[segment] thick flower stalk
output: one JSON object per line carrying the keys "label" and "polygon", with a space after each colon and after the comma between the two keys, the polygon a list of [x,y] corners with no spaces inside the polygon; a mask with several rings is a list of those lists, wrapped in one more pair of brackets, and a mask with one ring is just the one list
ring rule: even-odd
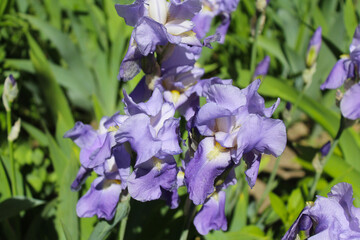
{"label": "thick flower stalk", "polygon": [[336,239],[343,240],[360,239],[360,230],[359,226],[360,216],[360,209],[353,206],[353,193],[352,186],[347,183],[339,183],[333,187],[327,198],[318,196],[316,201],[307,205],[282,239],[285,240],[295,240],[300,231],[304,231],[309,240]]}
{"label": "thick flower stalk", "polygon": [[325,82],[320,86],[321,90],[328,89],[336,89],[344,85],[345,93],[340,102],[340,108],[342,115],[346,118],[353,120],[360,118],[360,98],[358,97],[360,93],[359,75],[360,73],[360,24],[356,29],[353,38],[352,42],[350,46],[350,54],[342,56],[340,60],[334,66]]}

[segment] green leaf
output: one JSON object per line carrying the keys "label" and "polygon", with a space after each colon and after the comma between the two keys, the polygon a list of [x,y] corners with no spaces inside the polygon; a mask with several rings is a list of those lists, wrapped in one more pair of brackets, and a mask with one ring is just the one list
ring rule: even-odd
{"label": "green leaf", "polygon": [[271,204],[272,207],[278,216],[280,217],[284,224],[287,222],[287,217],[288,217],[285,205],[283,201],[282,201],[280,197],[279,197],[275,194],[271,192],[270,191],[269,196]]}
{"label": "green leaf", "polygon": [[239,231],[233,232],[229,232],[215,231],[205,236],[206,240],[219,240],[217,239],[226,240],[237,240],[241,239],[252,240],[270,240],[270,238],[266,236],[265,235],[264,233],[259,227],[250,225],[243,228]]}
{"label": "green leaf", "polygon": [[123,219],[128,215],[130,208],[130,203],[129,205],[130,197],[124,201],[119,203],[117,207],[116,213],[114,219],[110,222],[108,222],[104,220],[99,221],[95,227],[89,239],[94,240],[105,239],[115,226]]}
{"label": "green leaf", "polygon": [[47,137],[42,131],[28,123],[24,121],[22,121],[22,126],[28,133],[31,136],[36,140],[38,141],[41,146],[48,146]]}
{"label": "green leaf", "polygon": [[27,38],[30,46],[30,58],[36,70],[38,79],[40,81],[39,85],[42,89],[44,93],[48,106],[53,116],[53,120],[57,119],[58,113],[61,113],[64,118],[64,121],[69,125],[73,125],[74,121],[68,104],[65,96],[58,84],[56,82],[53,74],[50,68],[47,60],[45,56],[40,47],[29,33],[25,33]]}
{"label": "green leaf", "polygon": [[305,206],[301,191],[299,188],[297,188],[291,192],[291,194],[288,200],[287,208],[289,214],[287,223],[289,226],[293,223],[300,213]]}
{"label": "green leaf", "polygon": [[248,193],[248,189],[246,186],[243,191],[240,195],[236,205],[233,218],[231,222],[230,231],[237,231],[241,230],[244,226],[246,226],[247,217],[248,203],[249,197]]}
{"label": "green leaf", "polygon": [[347,34],[350,40],[352,37],[354,33],[357,26],[357,20],[355,10],[353,3],[353,0],[346,0],[344,8],[344,22]]}
{"label": "green leaf", "polygon": [[9,179],[7,177],[7,171],[5,167],[4,161],[2,156],[0,156],[0,189],[1,197],[0,199],[3,198],[5,199],[10,197],[11,195],[11,191]]}
{"label": "green leaf", "polygon": [[0,203],[0,210],[1,214],[0,217],[0,221],[2,221],[11,217],[18,215],[21,211],[25,211],[40,205],[44,204],[45,202],[41,200],[23,197],[12,197],[14,198],[9,198]]}

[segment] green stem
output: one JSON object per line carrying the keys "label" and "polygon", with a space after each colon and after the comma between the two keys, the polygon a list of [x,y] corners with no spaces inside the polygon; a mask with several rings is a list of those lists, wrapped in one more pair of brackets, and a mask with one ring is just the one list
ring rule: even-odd
{"label": "green stem", "polygon": [[182,233],[181,232],[180,240],[186,240],[188,239],[189,231],[191,220],[193,216],[194,215],[196,210],[195,206],[191,201],[189,198],[187,198],[185,203],[184,210],[184,216],[186,220],[185,220]]}
{"label": "green stem", "polygon": [[[12,185],[12,195],[15,196],[17,195],[17,189],[16,178],[15,163],[13,153],[13,142],[9,140],[8,141],[9,154],[11,166],[11,176],[12,182],[11,187]],[[7,132],[8,136],[9,136],[12,129],[11,118],[11,103],[9,103],[9,106],[10,110],[6,112],[7,118]]]}
{"label": "green stem", "polygon": [[[261,13],[257,19],[256,20],[256,25],[255,30],[254,41],[252,45],[251,54],[251,60],[250,67],[251,77],[251,79],[253,75],[254,73],[256,63],[257,47],[257,40],[258,38],[261,21],[261,19],[264,13]],[[252,78],[251,80],[251,83],[253,80]]]}
{"label": "green stem", "polygon": [[259,201],[256,206],[256,211],[257,213],[259,209],[267,196],[272,189],[273,187],[274,182],[279,165],[280,161],[280,157],[279,157],[277,158],[276,159],[275,164],[270,176],[269,180],[267,184],[264,192],[263,192],[261,197]]}
{"label": "green stem", "polygon": [[320,163],[320,167],[316,172],[313,184],[312,184],[310,192],[308,196],[308,200],[313,200],[315,194],[316,188],[321,176],[325,166],[328,161],[331,157],[333,153],[339,142],[339,139],[342,133],[345,128],[344,123],[344,119],[345,118],[341,117],[341,120],[339,129],[335,138],[332,144],[328,154]]}
{"label": "green stem", "polygon": [[119,240],[123,240],[124,239],[126,227],[127,223],[128,217],[124,217],[126,218],[122,219],[120,227],[119,238]]}

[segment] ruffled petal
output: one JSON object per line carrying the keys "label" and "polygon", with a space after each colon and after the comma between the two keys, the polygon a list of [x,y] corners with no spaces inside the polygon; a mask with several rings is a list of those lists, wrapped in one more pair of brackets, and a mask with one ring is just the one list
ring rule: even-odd
{"label": "ruffled petal", "polygon": [[344,96],[340,104],[340,108],[343,116],[349,119],[354,120],[360,118],[360,84],[354,84],[350,89],[346,91]]}
{"label": "ruffled petal", "polygon": [[158,199],[162,196],[162,189],[170,191],[176,189],[177,173],[176,164],[175,160],[172,156],[168,156],[164,159],[160,159],[155,157],[150,159],[146,162],[140,165],[133,172],[130,176],[128,180],[128,189],[131,196],[135,199],[143,202]]}
{"label": "ruffled petal", "polygon": [[171,118],[165,121],[163,126],[159,131],[158,136],[157,134],[158,139],[162,142],[161,152],[171,155],[175,155],[179,154],[183,151],[182,150],[179,145],[180,138],[179,137],[179,129],[180,123],[179,119]]}
{"label": "ruffled petal", "polygon": [[131,26],[135,26],[138,21],[144,14],[145,7],[144,6],[144,0],[136,0],[133,4],[127,5],[115,4],[115,8],[117,12],[118,15],[124,19],[127,25]]}
{"label": "ruffled petal", "polygon": [[93,182],[88,192],[84,196],[80,198],[77,204],[76,210],[79,217],[91,217],[96,215],[100,218],[104,218],[109,221],[114,217],[117,204],[118,203],[120,194],[122,190],[121,186],[117,180],[109,180],[102,177],[97,177]]}
{"label": "ruffled petal", "polygon": [[227,231],[227,221],[225,215],[225,204],[226,196],[225,192],[221,191],[218,193],[216,193],[212,196],[205,202],[203,206],[194,219],[194,224],[197,230],[200,234],[204,235],[208,234],[210,230],[220,230]]}
{"label": "ruffled petal", "polygon": [[231,163],[230,150],[224,148],[220,146],[220,144],[216,143],[214,137],[207,137],[202,140],[199,145],[194,155],[194,158],[190,160],[186,167],[185,172],[185,181],[188,188],[189,197],[196,205],[203,204],[205,200],[210,194],[214,192],[214,182],[217,177],[222,174],[229,165]]}
{"label": "ruffled petal", "polygon": [[137,154],[137,158],[136,165],[140,164],[146,161],[152,157],[161,149],[161,141],[155,138],[154,133],[150,124],[150,119],[147,115],[143,114],[138,114],[128,118],[119,128],[115,136],[118,143],[123,143],[128,141],[133,149]]}

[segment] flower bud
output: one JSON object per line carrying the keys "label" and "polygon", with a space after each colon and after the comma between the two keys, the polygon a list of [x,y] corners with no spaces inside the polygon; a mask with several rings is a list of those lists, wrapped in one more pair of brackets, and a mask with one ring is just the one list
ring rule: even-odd
{"label": "flower bud", "polygon": [[320,150],[320,152],[322,156],[323,157],[327,156],[330,150],[331,146],[331,142],[329,141],[323,145]]}
{"label": "flower bud", "polygon": [[16,80],[14,79],[12,75],[9,75],[5,80],[2,98],[6,111],[10,111],[10,107],[9,103],[12,103],[17,96],[18,94],[18,89]]}
{"label": "flower bud", "polygon": [[270,62],[270,58],[269,56],[265,56],[265,58],[257,65],[255,70],[254,73],[253,78],[254,80],[258,78],[262,79],[265,75],[267,75],[269,67]]}
{"label": "flower bud", "polygon": [[308,47],[306,59],[306,66],[310,68],[315,62],[317,58],[318,54],[320,50],[322,39],[321,37],[322,29],[321,27],[318,27],[310,40]]}
{"label": "flower bud", "polygon": [[14,142],[12,141],[14,141],[18,138],[20,131],[21,123],[21,119],[19,118],[12,127],[11,130],[10,134],[8,136],[8,141]]}

